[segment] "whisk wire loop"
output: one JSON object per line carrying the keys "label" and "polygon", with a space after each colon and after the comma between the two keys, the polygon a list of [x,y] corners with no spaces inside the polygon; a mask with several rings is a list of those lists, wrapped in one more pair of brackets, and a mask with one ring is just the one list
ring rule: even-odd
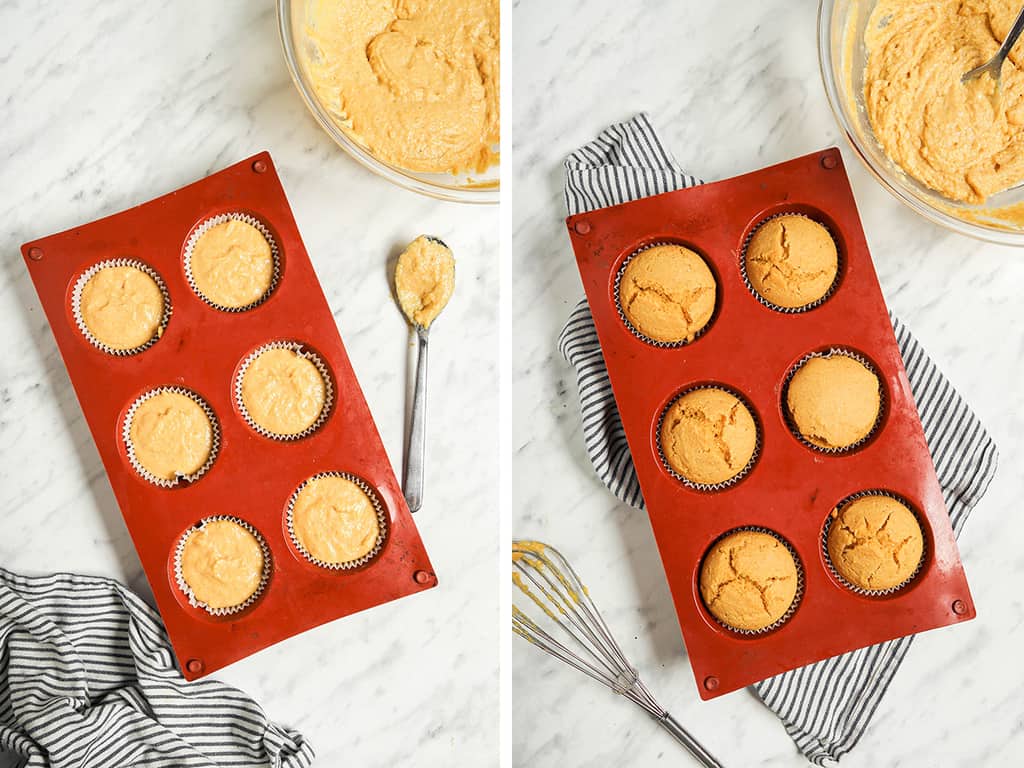
{"label": "whisk wire loop", "polygon": [[513,631],[530,643],[638,705],[677,740],[706,768],[722,768],[721,764],[702,747],[655,699],[621,649],[590,596],[588,590],[569,563],[556,549],[540,542],[517,540],[513,542],[513,581],[520,591],[539,611],[538,618],[559,628],[560,634],[558,638],[517,605],[513,603]]}

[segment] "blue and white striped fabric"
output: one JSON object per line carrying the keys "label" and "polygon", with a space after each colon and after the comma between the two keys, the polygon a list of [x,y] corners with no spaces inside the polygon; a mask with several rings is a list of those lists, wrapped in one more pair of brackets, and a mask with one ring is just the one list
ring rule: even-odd
{"label": "blue and white striped fabric", "polygon": [[314,752],[300,734],[269,722],[260,707],[242,692],[211,679],[187,683],[177,669],[159,614],[114,580],[64,574],[26,578],[0,568],[0,764],[38,768],[302,768],[312,764]]}
{"label": "blue and white striped fabric", "polygon": [[[850,751],[861,737],[914,638],[906,637],[835,657],[764,680],[752,689],[781,720],[800,751],[815,765],[828,765]],[[894,329],[955,531],[958,535],[968,515],[985,492],[996,469],[997,449],[978,419],[920,347],[908,330],[894,317]],[[606,129],[595,141],[571,154],[566,161],[565,197],[570,215],[703,183],[682,171],[660,141],[647,116],[642,114]],[[620,500],[641,510],[644,504],[588,304],[583,300],[574,310],[562,332],[559,345],[563,355],[576,371],[587,452],[600,478]]]}

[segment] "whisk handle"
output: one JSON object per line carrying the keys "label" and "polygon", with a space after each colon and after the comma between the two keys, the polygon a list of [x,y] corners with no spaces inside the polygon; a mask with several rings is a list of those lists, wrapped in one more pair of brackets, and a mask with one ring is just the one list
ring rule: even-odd
{"label": "whisk handle", "polygon": [[722,764],[713,756],[669,713],[665,712],[662,717],[655,717],[656,721],[690,752],[693,757],[705,768],[723,768]]}

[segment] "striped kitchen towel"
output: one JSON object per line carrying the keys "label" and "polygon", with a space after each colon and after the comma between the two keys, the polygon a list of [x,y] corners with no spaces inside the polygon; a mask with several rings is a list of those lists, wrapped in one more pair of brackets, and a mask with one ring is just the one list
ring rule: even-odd
{"label": "striped kitchen towel", "polygon": [[0,765],[6,754],[15,756],[13,765],[34,768],[303,768],[312,764],[314,752],[300,734],[269,722],[260,707],[242,692],[211,679],[187,683],[175,667],[171,648],[158,614],[124,586],[110,579],[63,574],[28,578],[0,568]]}
{"label": "striped kitchen towel", "polygon": [[[753,686],[754,692],[781,720],[800,751],[815,765],[829,765],[851,750],[859,740],[914,638],[907,637],[851,652],[770,678]],[[901,322],[892,318],[896,336],[955,531],[958,535],[971,510],[984,494],[996,469],[997,448],[975,415]],[[594,141],[571,154],[566,161],[565,198],[570,215],[703,183],[681,170],[658,137],[645,113],[609,128]],[[589,308],[585,300],[576,307],[560,335],[560,351],[576,372],[587,453],[601,479],[620,500],[639,509],[644,505]]]}

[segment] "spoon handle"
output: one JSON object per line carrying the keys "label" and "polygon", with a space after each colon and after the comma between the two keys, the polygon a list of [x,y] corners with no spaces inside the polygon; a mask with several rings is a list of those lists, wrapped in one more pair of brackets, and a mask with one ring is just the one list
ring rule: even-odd
{"label": "spoon handle", "polygon": [[1007,36],[1000,47],[998,54],[1004,59],[1006,58],[1024,29],[1024,8],[1022,8],[1018,15]]}
{"label": "spoon handle", "polygon": [[418,348],[415,389],[413,396],[410,432],[405,461],[403,486],[405,498],[411,512],[419,511],[422,503],[424,476],[426,419],[426,394],[428,347],[428,333],[426,328],[417,325]]}

